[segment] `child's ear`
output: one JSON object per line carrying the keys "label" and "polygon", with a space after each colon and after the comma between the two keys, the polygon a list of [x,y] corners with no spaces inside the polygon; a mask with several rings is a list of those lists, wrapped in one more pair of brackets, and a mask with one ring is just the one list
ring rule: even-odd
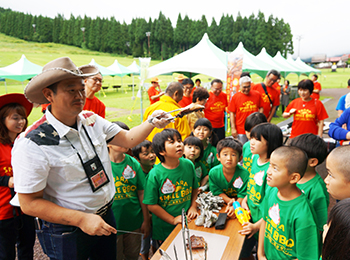
{"label": "child's ear", "polygon": [[316,167],[318,164],[318,159],[316,158],[310,158],[308,161],[308,165],[311,167]]}
{"label": "child's ear", "polygon": [[165,155],[165,151],[163,151],[159,152],[160,155],[164,156]]}
{"label": "child's ear", "polygon": [[216,158],[217,156],[218,161],[220,161],[220,157],[219,153],[216,153]]}
{"label": "child's ear", "polygon": [[290,179],[289,177],[290,181],[289,179],[290,184],[295,184],[301,179],[301,175],[298,173],[292,173],[291,175],[290,173]]}

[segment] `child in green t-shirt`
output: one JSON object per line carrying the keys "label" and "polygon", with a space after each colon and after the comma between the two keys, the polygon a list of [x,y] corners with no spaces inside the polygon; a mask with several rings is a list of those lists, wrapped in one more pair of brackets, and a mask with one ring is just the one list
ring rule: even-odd
{"label": "child in green t-shirt", "polygon": [[307,134],[303,134],[291,139],[290,146],[294,146],[299,148],[306,152],[308,159],[308,166],[305,173],[303,177],[298,181],[297,186],[306,196],[308,198],[316,213],[317,219],[317,225],[320,231],[322,231],[325,224],[326,224],[327,220],[329,201],[329,195],[327,191],[326,185],[321,177],[316,171],[316,166],[322,163],[326,158],[328,153],[326,144],[322,138],[313,134],[309,133]]}
{"label": "child in green t-shirt", "polygon": [[192,162],[182,157],[184,148],[180,133],[176,129],[167,128],[154,136],[152,144],[155,152],[161,163],[155,166],[150,172],[147,181],[147,187],[144,198],[143,203],[148,205],[148,209],[152,212],[152,221],[153,225],[152,229],[153,235],[153,239],[163,242],[173,230],[177,224],[181,223],[181,215],[183,207],[187,212],[188,219],[193,219],[198,215],[196,202],[196,198],[198,191],[198,182]]}
{"label": "child in green t-shirt", "polygon": [[329,193],[334,199],[341,200],[346,198],[350,198],[350,145],[343,145],[345,146],[340,146],[334,149],[328,156],[326,160],[326,167],[328,172],[328,176],[325,179],[326,186]]}
{"label": "child in green t-shirt", "polygon": [[[246,191],[247,183],[249,175],[248,171],[237,163],[242,159],[241,152],[242,154],[242,145],[239,141],[229,137],[220,140],[217,146],[217,150],[218,152],[217,157],[221,164],[216,166],[210,170],[209,175],[209,187],[214,196],[219,196],[223,198],[226,204],[232,204],[236,199],[240,204],[246,195]],[[233,207],[228,207],[227,210],[229,216],[233,216],[234,212]]]}
{"label": "child in green t-shirt", "polygon": [[250,133],[251,131],[256,125],[267,122],[266,116],[262,113],[258,112],[254,112],[246,118],[245,124],[244,126],[246,135],[248,139],[248,140],[243,146],[243,150],[242,154],[243,158],[242,161],[242,165],[244,169],[248,170],[249,174],[251,172],[252,160],[252,155],[250,147]]}
{"label": "child in green t-shirt", "polygon": [[194,164],[195,168],[196,175],[198,180],[198,185],[200,186],[199,190],[204,190],[208,187],[205,187],[208,181],[209,176],[207,170],[205,166],[200,160],[202,156],[204,151],[203,149],[203,145],[200,139],[194,136],[188,136],[184,141],[184,157],[188,159]]}
{"label": "child in green t-shirt", "polygon": [[211,123],[208,119],[204,118],[199,118],[194,125],[194,129],[192,133],[190,134],[200,139],[202,142],[204,150],[203,154],[200,160],[205,166],[207,168],[207,172],[209,172],[211,168],[212,168],[220,163],[218,161],[216,156],[217,152],[215,147],[218,141],[218,139],[217,135],[213,132],[213,128]]}
{"label": "child in green t-shirt", "polygon": [[[137,160],[125,153],[130,149],[114,145],[108,144],[109,154],[111,162],[116,191],[112,208],[116,221],[116,226],[118,230],[122,230],[142,233],[147,237],[150,232],[150,217],[146,206],[142,202],[144,193],[145,181],[145,176]],[[141,243],[141,236],[137,234],[133,234],[118,232],[117,235],[117,259],[138,259]],[[126,130],[129,130],[128,126],[121,122],[114,122],[122,128]]]}
{"label": "child in green t-shirt", "polygon": [[307,198],[300,190],[297,186],[298,181],[302,178],[308,165],[308,159],[306,153],[298,147],[285,146],[277,149],[271,154],[270,166],[267,173],[267,183],[271,188],[262,203],[262,208],[263,218],[260,227],[259,237],[258,256],[259,259],[296,259],[300,260],[313,259],[319,259],[319,241],[320,239],[315,218],[315,213]]}
{"label": "child in green t-shirt", "polygon": [[[146,140],[136,146],[132,148],[132,153],[133,155],[140,164],[141,167],[146,176],[146,181],[147,179],[149,171],[150,172],[154,165],[156,160],[156,155],[153,150],[152,144],[150,141]],[[156,246],[155,242],[152,238],[152,232],[150,232],[150,235],[146,237],[143,236],[141,242],[140,257],[141,255],[142,260],[148,260],[150,247],[152,247],[152,252],[156,252]],[[150,214],[150,218],[151,220],[151,216]]]}
{"label": "child in green t-shirt", "polygon": [[247,195],[242,202],[242,207],[250,212],[251,216],[251,222],[244,224],[243,229],[239,233],[246,236],[246,238],[242,249],[240,259],[251,259],[252,255],[251,254],[252,250],[256,244],[258,235],[256,234],[259,230],[262,216],[260,206],[267,192],[266,173],[270,163],[270,156],[272,152],[283,144],[283,138],[281,130],[278,126],[268,123],[262,123],[253,128],[250,135],[250,147],[253,155],[252,160],[252,165],[247,186]]}

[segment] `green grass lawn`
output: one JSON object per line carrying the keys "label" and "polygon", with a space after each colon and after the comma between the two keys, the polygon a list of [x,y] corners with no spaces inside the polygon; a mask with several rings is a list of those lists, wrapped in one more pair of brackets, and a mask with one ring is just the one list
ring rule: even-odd
{"label": "green grass lawn", "polygon": [[[52,43],[42,43],[28,42],[0,34],[0,67],[6,66],[18,61],[23,53],[32,62],[42,66],[48,62],[59,57],[69,56],[77,66],[88,64],[93,57],[97,63],[103,66],[110,66],[116,58],[119,63],[125,66],[130,66],[135,59],[137,63],[139,60],[131,57],[123,57],[113,54],[96,52],[76,47]],[[97,93],[97,97],[107,106],[106,118],[111,121],[119,120],[125,122],[131,127],[138,125],[141,121],[140,109],[141,107],[140,99],[136,97],[140,80],[138,76],[131,77],[127,76],[123,77],[124,78],[105,76],[103,86],[110,86],[104,93]],[[330,69],[324,69],[319,77],[319,80],[323,88],[338,88],[347,86],[347,81],[350,77],[350,69],[339,69],[333,74]],[[22,83],[14,80],[6,80],[7,89],[8,93],[23,93],[23,90],[28,81]],[[41,108],[34,108],[29,118],[29,123],[32,123],[41,117]],[[291,83],[291,85],[296,85],[301,80],[308,77],[303,75],[299,77],[295,74],[291,74],[286,77]],[[172,76],[166,75],[158,77],[163,81],[160,84],[163,91],[169,82],[174,80],[176,74]],[[204,84],[210,82],[213,78],[209,76],[200,74],[191,79],[200,78]],[[149,105],[147,93],[143,93],[143,112]],[[6,94],[4,82],[0,82],[0,95]],[[284,119],[280,116],[281,110],[276,113],[281,117],[272,119],[272,123],[278,123]],[[262,78],[253,73],[252,78],[254,82],[261,82]],[[127,85],[133,83],[133,79],[136,86],[133,99],[132,89]],[[117,91],[111,85],[122,85],[122,88]],[[157,60],[152,60],[150,66],[161,62]]]}

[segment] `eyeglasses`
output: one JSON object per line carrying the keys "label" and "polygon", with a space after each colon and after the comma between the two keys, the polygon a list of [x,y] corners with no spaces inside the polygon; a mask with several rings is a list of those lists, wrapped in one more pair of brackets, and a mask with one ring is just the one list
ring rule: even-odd
{"label": "eyeglasses", "polygon": [[278,79],[272,79],[269,77],[266,78],[273,83],[277,82]]}
{"label": "eyeglasses", "polygon": [[94,77],[95,78],[89,78],[95,81],[95,83],[100,82],[102,84],[103,83],[103,79],[98,78]]}

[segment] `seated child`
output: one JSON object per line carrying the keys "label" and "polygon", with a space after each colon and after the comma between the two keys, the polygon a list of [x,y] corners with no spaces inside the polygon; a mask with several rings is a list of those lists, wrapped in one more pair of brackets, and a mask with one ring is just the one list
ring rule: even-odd
{"label": "seated child", "polygon": [[349,144],[344,146],[341,146],[334,149],[328,156],[326,162],[326,167],[328,172],[328,176],[325,179],[326,186],[329,193],[334,199],[341,200],[346,198],[350,198],[350,148]]}
{"label": "seated child", "polygon": [[319,259],[319,239],[317,225],[315,220],[314,211],[307,198],[300,190],[296,184],[303,176],[306,170],[308,163],[308,159],[306,153],[298,147],[285,146],[276,149],[271,155],[270,166],[267,172],[267,184],[271,187],[276,187],[270,189],[261,206],[263,218],[260,228],[259,236],[258,259],[296,259],[300,260],[307,259]]}
{"label": "seated child", "polygon": [[196,137],[192,136],[190,136],[185,139],[184,144],[184,154],[185,158],[189,159],[194,164],[195,168],[196,175],[198,179],[200,189],[206,190],[204,189],[207,188],[203,186],[207,184],[209,178],[207,170],[205,166],[200,160],[203,155],[203,145],[200,139]]}
{"label": "seated child", "polygon": [[[224,199],[225,203],[229,204],[237,199],[237,201],[241,203],[243,199],[246,195],[246,191],[247,183],[249,175],[248,171],[237,163],[242,159],[242,144],[241,142],[230,137],[227,138],[220,140],[217,146],[217,157],[221,164],[218,165],[211,169],[209,173],[209,187],[213,195],[222,197]],[[231,216],[235,213],[232,209],[231,211],[228,211],[228,215]]]}
{"label": "seated child", "polygon": [[[109,155],[111,162],[116,191],[112,208],[116,221],[116,229],[137,232],[142,232],[144,236],[148,236],[150,231],[150,220],[149,213],[146,206],[142,203],[145,184],[145,176],[138,162],[126,153],[130,149],[114,145],[108,144],[109,151]],[[117,260],[121,260],[125,258],[137,260],[139,255],[141,243],[141,236],[137,234],[131,234],[119,232],[117,234]],[[121,122],[114,122],[124,129],[129,130],[128,126]]]}
{"label": "seated child", "polygon": [[176,129],[167,128],[154,136],[152,144],[155,152],[161,163],[155,166],[150,172],[148,176],[147,185],[143,202],[148,205],[148,209],[152,212],[153,234],[153,239],[158,240],[159,243],[163,242],[173,230],[177,224],[181,223],[181,216],[183,207],[188,212],[187,217],[191,220],[198,215],[196,202],[196,198],[198,191],[198,181],[195,172],[194,166],[188,159],[182,158],[184,147],[182,142],[180,133]]}
{"label": "seated child", "polygon": [[306,196],[309,200],[315,211],[317,224],[320,231],[324,230],[323,229],[323,225],[325,225],[327,221],[328,208],[329,204],[329,195],[325,184],[322,178],[316,171],[316,166],[322,163],[326,158],[328,153],[326,144],[322,138],[313,134],[309,133],[295,137],[291,141],[289,146],[294,146],[299,148],[306,152],[308,159],[308,166],[304,175],[297,184],[297,186]]}
{"label": "seated child", "polygon": [[331,209],[327,223],[324,228],[323,236],[324,242],[322,253],[322,259],[325,260],[349,259],[350,253],[350,249],[349,245],[350,241],[350,221],[349,217],[350,207],[350,197],[339,202]]}
{"label": "seated child", "polygon": [[267,122],[266,116],[262,113],[256,112],[254,112],[246,118],[245,124],[244,126],[246,135],[248,139],[248,140],[243,146],[243,150],[242,154],[243,158],[242,165],[244,169],[248,170],[249,174],[251,171],[252,159],[252,155],[250,147],[250,133],[251,131],[256,125]]}
{"label": "seated child", "polygon": [[199,118],[194,125],[194,129],[192,133],[190,134],[200,139],[202,142],[204,150],[203,155],[200,160],[206,167],[207,168],[207,172],[209,172],[211,168],[219,164],[219,161],[217,160],[216,153],[216,148],[215,148],[218,141],[218,139],[217,135],[213,132],[213,128],[211,123],[208,119],[204,118]]}
{"label": "seated child", "polygon": [[[156,159],[156,156],[153,150],[152,144],[150,141],[146,140],[132,148],[132,153],[133,155],[140,164],[142,169],[146,176],[146,180],[147,180],[148,174],[153,167],[155,163]],[[143,260],[148,260],[150,247],[152,247],[153,254],[156,250],[156,246],[155,242],[152,238],[152,232],[150,232],[149,236],[146,237],[142,236],[141,245],[140,255],[142,259]],[[150,214],[150,218],[151,220],[151,216]]]}

